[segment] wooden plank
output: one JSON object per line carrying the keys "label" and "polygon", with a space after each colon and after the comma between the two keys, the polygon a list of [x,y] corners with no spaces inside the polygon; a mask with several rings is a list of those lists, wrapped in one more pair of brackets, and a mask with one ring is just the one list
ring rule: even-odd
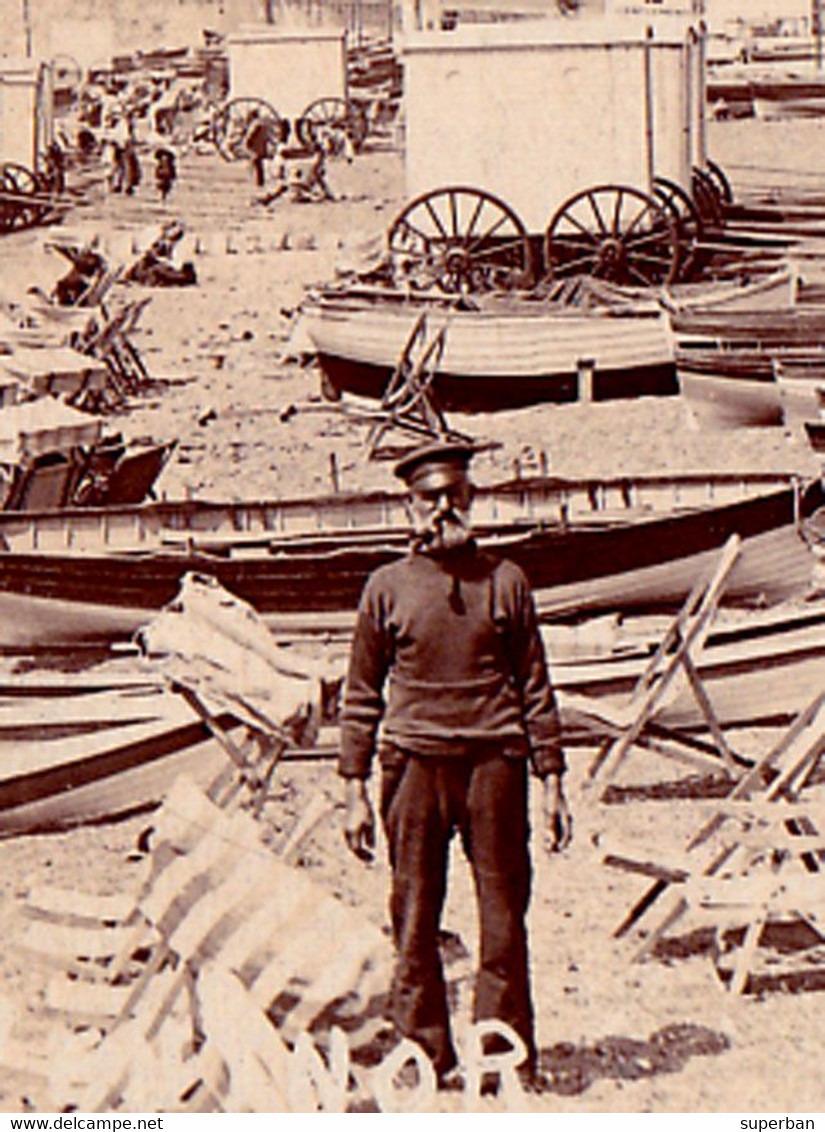
{"label": "wooden plank", "polygon": [[79,923],[117,924],[126,921],[134,908],[134,897],[123,893],[104,895],[95,895],[44,884],[33,886],[26,895],[26,911],[55,919],[63,919],[68,922]]}
{"label": "wooden plank", "polygon": [[[111,958],[124,945],[127,935],[131,935],[130,929],[124,926],[91,928],[39,921],[30,921],[14,940],[14,944],[29,955],[42,957],[52,962],[67,966],[71,963],[77,971],[76,960],[86,960],[86,966],[93,966],[88,961],[98,961]],[[98,966],[97,977],[105,977],[108,973]]]}
{"label": "wooden plank", "polygon": [[649,861],[640,861],[618,855],[614,853],[608,853],[603,859],[603,864],[625,872],[638,874],[669,883],[682,883],[688,880],[690,875],[686,870],[668,868],[657,862]]}
{"label": "wooden plank", "polygon": [[284,868],[284,879],[287,883],[277,882],[271,894],[238,929],[222,948],[220,957],[221,961],[227,968],[242,971],[257,958],[260,964],[264,955],[277,952],[279,940],[284,939],[292,926],[295,930],[311,914],[317,900],[317,892],[312,884],[296,872],[293,877],[288,876],[290,871]]}
{"label": "wooden plank", "polygon": [[102,731],[52,740],[13,741],[0,746],[3,751],[3,780],[7,784],[16,779],[70,764],[100,758],[133,744],[143,744],[172,732],[177,728],[191,723],[191,713],[170,712],[161,718],[154,717],[145,722],[125,726],[114,733],[108,729]]}
{"label": "wooden plank", "polygon": [[225,1111],[244,1112],[290,1112],[288,1097],[289,1060],[285,1046],[256,1003],[236,978],[215,963],[204,968],[198,981],[198,996],[201,1014],[208,1041],[216,1047],[227,1066],[229,1076],[228,1087],[223,1098]]}

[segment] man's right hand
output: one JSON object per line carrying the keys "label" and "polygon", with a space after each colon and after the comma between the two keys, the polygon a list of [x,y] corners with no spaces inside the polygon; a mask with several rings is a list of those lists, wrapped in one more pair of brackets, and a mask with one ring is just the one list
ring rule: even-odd
{"label": "man's right hand", "polygon": [[373,851],[375,843],[375,821],[372,807],[367,794],[366,781],[358,778],[350,778],[346,780],[345,795],[345,818],[344,829],[347,846],[362,861],[371,862],[374,856]]}

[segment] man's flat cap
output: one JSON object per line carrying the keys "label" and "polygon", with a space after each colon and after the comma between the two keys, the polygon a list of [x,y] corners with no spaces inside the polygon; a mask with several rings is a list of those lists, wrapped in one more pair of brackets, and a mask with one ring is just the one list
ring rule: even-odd
{"label": "man's flat cap", "polygon": [[474,454],[474,449],[471,445],[457,442],[431,442],[413,450],[396,464],[394,470],[396,476],[402,480],[411,488],[427,483],[428,486],[440,486],[458,481],[466,475],[467,468]]}

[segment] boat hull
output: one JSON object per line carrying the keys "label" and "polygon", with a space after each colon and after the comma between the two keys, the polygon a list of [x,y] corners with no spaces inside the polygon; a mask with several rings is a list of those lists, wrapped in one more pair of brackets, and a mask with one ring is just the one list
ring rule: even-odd
{"label": "boat hull", "polygon": [[[247,601],[273,625],[314,625],[318,631],[353,613],[368,573],[406,552],[403,531],[353,542],[353,535],[343,531],[320,547],[314,541],[301,550],[267,546],[234,555],[163,551],[90,553],[72,552],[0,552],[0,646],[7,651],[71,643],[98,643],[127,636],[176,596],[182,575],[192,572],[212,576],[232,593]],[[729,600],[776,602],[808,589],[815,561],[797,528],[798,517],[812,513],[825,503],[821,484],[810,485],[801,502],[794,487],[781,488],[737,502],[656,515],[618,519],[598,510],[589,518],[545,526],[535,520],[523,533],[508,527],[506,536],[487,535],[479,539],[491,552],[520,564],[533,586],[541,612],[548,617],[568,617],[597,610],[641,610],[677,606],[731,534],[738,533],[744,544],[726,591]]]}
{"label": "boat hull", "polygon": [[[11,836],[36,829],[66,828],[139,810],[158,802],[179,775],[186,774],[205,787],[226,764],[227,755],[202,722],[159,687],[146,694],[125,693],[113,707],[123,715],[133,712],[136,700],[157,702],[157,716],[131,726],[113,717],[106,725],[99,717],[100,692],[67,700],[52,695],[43,701],[59,725],[64,708],[76,719],[74,732],[69,738],[51,737],[43,726],[9,727],[9,719],[26,714],[37,698],[0,699],[0,717],[4,722],[0,743],[4,771],[0,783],[0,836]],[[172,707],[172,718],[164,718],[164,707]],[[235,723],[229,718],[221,722],[231,728]],[[87,722],[81,720],[84,709],[90,714]]]}
{"label": "boat hull", "polygon": [[[792,719],[825,688],[825,607],[819,602],[811,607],[749,615],[743,622],[712,629],[697,667],[717,718],[724,727],[784,724]],[[601,704],[621,705],[631,693],[646,661],[636,656],[553,662],[551,651],[551,669],[563,717],[570,724],[573,713],[571,705],[584,695],[594,701],[594,711]],[[707,729],[696,700],[685,685],[656,717],[662,726],[691,730]]]}
{"label": "boat hull", "polygon": [[783,420],[779,386],[774,380],[755,380],[736,374],[698,372],[680,367],[678,373],[680,390],[695,418],[700,424],[722,429],[774,426],[781,425]]}
{"label": "boat hull", "polygon": [[[139,682],[127,676],[108,676],[93,670],[77,678],[47,676],[33,685],[26,677],[0,689],[0,838],[40,829],[63,828],[134,811],[160,801],[179,774],[187,774],[205,785],[225,766],[227,755],[182,703],[144,672]],[[724,727],[783,724],[792,718],[825,687],[825,604],[753,613],[713,628],[696,665],[717,718]],[[567,743],[587,739],[582,729],[582,705],[595,717],[625,703],[650,659],[656,636],[628,653],[576,656],[560,641],[565,631],[545,629],[547,650]],[[705,721],[686,685],[656,715],[658,725],[690,731],[705,730]],[[335,753],[334,733],[326,732],[329,758]],[[220,726],[230,731],[237,721],[221,715]],[[293,751],[285,757],[307,757],[305,752]],[[68,739],[59,734],[74,728]]]}
{"label": "boat hull", "polygon": [[[475,375],[438,372],[434,382],[434,388],[444,408],[451,411],[480,412],[523,408],[540,403],[571,404],[581,399],[579,372],[573,369],[565,371],[538,372],[534,374]],[[597,402],[652,396],[671,396],[679,393],[674,364],[669,361],[658,365],[597,369],[593,373],[591,399]],[[371,365],[320,352],[318,356],[323,373],[337,393],[348,393],[378,400],[394,372],[393,365]]]}
{"label": "boat hull", "polygon": [[[543,402],[564,403],[582,398],[602,400],[650,395],[676,395],[678,390],[667,321],[659,314],[533,312],[529,314],[505,312],[470,312],[435,310],[427,313],[430,332],[446,327],[445,348],[436,369],[433,386],[445,408],[472,412],[511,409]],[[323,302],[308,307],[302,314],[303,329],[313,343],[326,378],[336,391],[380,399],[424,308],[391,304],[355,304]],[[592,363],[592,381],[579,382],[583,363]]]}

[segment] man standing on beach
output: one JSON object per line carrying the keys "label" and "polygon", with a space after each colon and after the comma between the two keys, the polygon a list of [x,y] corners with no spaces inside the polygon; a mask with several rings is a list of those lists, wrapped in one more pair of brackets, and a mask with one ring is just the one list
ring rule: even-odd
{"label": "man standing on beach", "polygon": [[381,810],[392,870],[391,918],[398,957],[392,992],[392,1017],[402,1035],[418,1043],[431,1059],[440,1082],[447,1084],[457,1059],[451,1035],[445,981],[438,946],[439,923],[446,891],[448,851],[452,833],[459,830],[475,879],[480,927],[480,967],[476,984],[474,1019],[507,1022],[526,1044],[525,1075],[536,1070],[536,1053],[525,920],[530,884],[527,760],[544,783],[548,849],[561,850],[569,843],[572,826],[561,783],[565,767],[555,701],[549,680],[531,592],[520,567],[480,551],[472,536],[468,518],[473,491],[467,470],[474,451],[467,446],[441,443],[421,447],[396,465],[396,473],[409,487],[414,539],[409,555],[376,571],[367,581],[359,607],[344,701],[339,772],[346,780],[345,836],[350,849],[362,859],[371,860],[375,822],[366,787],[377,745],[382,767]]}

